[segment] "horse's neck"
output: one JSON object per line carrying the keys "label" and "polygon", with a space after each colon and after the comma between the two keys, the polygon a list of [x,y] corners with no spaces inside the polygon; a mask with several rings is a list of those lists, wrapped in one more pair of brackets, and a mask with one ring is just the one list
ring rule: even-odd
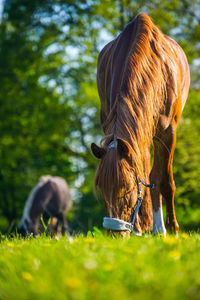
{"label": "horse's neck", "polygon": [[133,161],[135,165],[135,173],[136,171],[135,177],[138,178],[138,177],[143,180],[147,182],[149,181],[149,176],[151,168],[150,160],[151,161],[150,147],[146,146],[145,148],[141,147],[137,147],[137,151],[135,148],[134,150],[134,144],[132,145],[133,149]]}
{"label": "horse's neck", "polygon": [[149,177],[151,169],[151,159],[150,146],[146,148],[146,151],[144,148],[143,158],[144,174],[144,180],[146,180],[148,182]]}

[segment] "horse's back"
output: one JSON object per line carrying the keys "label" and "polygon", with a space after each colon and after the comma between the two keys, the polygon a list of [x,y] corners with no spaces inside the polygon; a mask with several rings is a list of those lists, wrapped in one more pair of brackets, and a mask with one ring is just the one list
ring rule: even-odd
{"label": "horse's back", "polygon": [[[183,109],[187,96],[190,82],[189,68],[186,57],[181,47],[173,40],[162,33],[152,22],[150,17],[144,14],[139,14],[132,22],[128,24],[118,37],[105,46],[99,54],[97,72],[97,82],[99,94],[101,102],[101,123],[103,124],[107,117],[119,93],[124,93],[125,91],[123,81],[126,82],[132,78],[141,76],[140,82],[143,80],[140,67],[143,63],[144,69],[149,64],[154,63],[154,61],[149,61],[155,56],[155,64],[152,68],[156,67],[157,64],[166,65],[168,66],[163,68],[167,74],[162,73],[163,78],[167,76],[169,78],[166,89],[170,93],[165,97],[169,99],[170,112],[177,97],[177,89],[180,89],[182,105],[181,103],[182,109]],[[155,78],[152,78],[149,72],[149,80],[152,80],[152,84],[156,86]],[[127,75],[130,78],[126,80]],[[137,63],[141,60],[141,64]],[[173,90],[173,98],[171,96]],[[144,57],[149,57],[149,60]]]}
{"label": "horse's back", "polygon": [[180,77],[181,84],[180,86],[181,90],[182,106],[182,110],[183,110],[185,103],[187,99],[190,83],[190,74],[189,65],[185,54],[183,50],[178,43],[171,38],[165,35],[165,38],[168,40],[172,47],[175,53],[180,73]]}

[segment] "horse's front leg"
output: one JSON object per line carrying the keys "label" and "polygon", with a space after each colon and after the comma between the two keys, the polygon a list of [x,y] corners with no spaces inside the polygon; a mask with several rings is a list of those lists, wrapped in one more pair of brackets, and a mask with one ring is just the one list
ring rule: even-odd
{"label": "horse's front leg", "polygon": [[154,162],[152,170],[150,176],[150,182],[154,184],[154,188],[152,189],[151,190],[151,195],[153,210],[153,233],[156,234],[161,234],[166,235],[166,229],[164,223],[162,207],[162,196],[160,190],[161,180],[162,176],[161,163],[161,157],[160,150],[161,150],[159,146],[155,141],[154,143]]}
{"label": "horse's front leg", "polygon": [[[142,203],[139,210],[139,221],[142,232],[148,231],[148,230],[152,229],[153,225],[153,221],[152,206],[151,200],[150,189],[148,188],[144,188],[143,197]],[[145,152],[145,150],[143,150],[144,159],[143,162],[144,170],[144,174],[148,175],[149,176],[151,169],[151,157],[150,150],[148,147]],[[149,182],[149,181],[148,177],[144,177],[143,180],[147,182]]]}

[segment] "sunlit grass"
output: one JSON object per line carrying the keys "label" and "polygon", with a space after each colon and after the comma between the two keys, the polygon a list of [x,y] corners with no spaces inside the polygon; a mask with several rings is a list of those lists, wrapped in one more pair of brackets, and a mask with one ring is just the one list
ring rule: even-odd
{"label": "sunlit grass", "polygon": [[133,236],[129,239],[114,239],[104,236],[97,232],[95,238],[90,234],[86,237],[81,236],[70,238],[63,237],[59,238],[52,238],[45,236],[34,238],[28,238],[24,240],[1,238],[0,249],[0,299],[99,299],[191,299],[200,299],[200,238],[198,234],[179,233],[179,238],[168,234],[166,238],[148,235],[140,237]]}

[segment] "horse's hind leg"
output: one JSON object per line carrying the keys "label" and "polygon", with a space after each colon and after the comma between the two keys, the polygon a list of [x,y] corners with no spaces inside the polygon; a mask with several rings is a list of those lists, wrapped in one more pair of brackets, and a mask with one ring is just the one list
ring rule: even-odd
{"label": "horse's hind leg", "polygon": [[164,152],[163,159],[163,169],[162,173],[161,192],[166,202],[166,228],[173,232],[178,233],[179,229],[179,226],[177,222],[175,214],[174,199],[176,187],[175,184],[173,177],[173,172],[172,168],[173,158],[176,142],[176,125],[170,124],[168,128],[165,131],[165,136],[163,137],[163,141],[168,148],[169,149]]}
{"label": "horse's hind leg", "polygon": [[153,144],[155,145],[154,160],[154,165],[151,174],[151,182],[155,181],[155,191],[152,191],[152,200],[154,211],[154,218],[160,218],[157,216],[161,215],[162,202],[161,195],[165,198],[166,204],[166,227],[171,231],[178,232],[179,228],[175,215],[174,203],[174,199],[175,189],[176,189],[173,177],[172,165],[174,152],[176,141],[176,125],[171,124],[154,139],[158,140]]}

